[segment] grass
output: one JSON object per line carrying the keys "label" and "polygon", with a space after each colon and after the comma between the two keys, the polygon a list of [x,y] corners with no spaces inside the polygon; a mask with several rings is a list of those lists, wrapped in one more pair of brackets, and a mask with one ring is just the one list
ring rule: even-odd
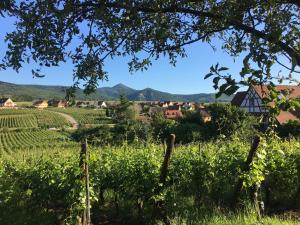
{"label": "grass", "polygon": [[21,102],[16,102],[14,103],[18,106],[16,107],[29,107],[33,105],[31,101],[25,101]]}
{"label": "grass", "polygon": [[188,219],[185,217],[177,217],[171,220],[171,224],[174,225],[200,224],[211,225],[267,225],[295,225],[300,223],[300,222],[292,219],[282,219],[277,216],[267,216],[260,219],[258,219],[256,214],[252,211],[253,212],[235,213],[226,213],[228,214],[220,213],[216,213],[216,212],[212,215],[198,215],[194,215],[194,216],[199,218],[192,218]]}

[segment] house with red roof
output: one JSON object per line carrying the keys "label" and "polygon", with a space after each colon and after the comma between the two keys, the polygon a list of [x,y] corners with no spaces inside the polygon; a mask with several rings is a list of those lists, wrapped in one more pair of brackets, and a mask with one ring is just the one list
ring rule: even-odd
{"label": "house with red roof", "polygon": [[[263,102],[263,98],[268,97],[269,93],[267,86],[261,85],[251,85],[247,91],[239,92],[235,95],[231,102],[231,104],[241,108],[252,114],[257,116],[264,115],[268,114],[268,110],[266,106],[265,106]],[[294,99],[296,98],[300,98],[300,86],[282,85],[275,86],[275,90],[281,92],[286,92],[288,98]],[[293,111],[283,111],[283,109],[277,117],[276,115],[276,120],[281,124],[285,123],[292,120],[296,120],[300,119],[300,109]]]}
{"label": "house with red roof", "polygon": [[164,114],[167,119],[172,119],[177,120],[182,118],[183,116],[182,112],[179,110],[171,110],[169,109],[165,111]]}

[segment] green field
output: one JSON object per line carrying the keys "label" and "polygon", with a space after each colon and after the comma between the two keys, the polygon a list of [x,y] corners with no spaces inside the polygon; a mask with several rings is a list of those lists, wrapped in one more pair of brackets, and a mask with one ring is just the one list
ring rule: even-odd
{"label": "green field", "polygon": [[62,116],[56,113],[50,111],[35,109],[1,109],[0,112],[0,129],[3,128],[31,128],[35,127],[46,128],[59,128],[71,126],[69,122]]}
{"label": "green field", "polygon": [[106,114],[104,109],[90,109],[80,108],[71,107],[67,108],[49,108],[49,110],[63,113],[67,114],[73,117],[78,123],[83,125],[86,124],[92,124],[96,125],[103,124],[111,124],[112,122],[111,118],[106,117]]}
{"label": "green field", "polygon": [[33,102],[29,101],[25,101],[23,102],[16,102],[14,103],[18,106],[16,107],[31,107],[33,104]]}

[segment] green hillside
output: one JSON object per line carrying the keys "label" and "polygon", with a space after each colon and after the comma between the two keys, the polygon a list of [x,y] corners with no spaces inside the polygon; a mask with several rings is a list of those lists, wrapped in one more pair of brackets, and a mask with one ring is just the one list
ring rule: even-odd
{"label": "green hillside", "polygon": [[[128,87],[122,84],[119,84],[113,87],[106,87],[98,88],[95,93],[89,95],[85,95],[81,89],[78,89],[76,93],[76,99],[85,100],[117,100],[120,94],[125,94],[129,100],[136,101],[178,101],[201,102],[212,102],[216,101],[214,94],[210,93],[193,94],[189,95],[176,94],[172,94],[165,92],[158,91],[150,88],[148,88],[141,90],[136,90]],[[46,99],[61,99],[65,98],[67,87],[63,86],[30,85],[21,85],[3,82],[0,81],[0,97],[10,97],[16,101],[32,101],[39,98]],[[232,96],[221,96],[217,101],[225,102],[229,102],[232,98]]]}

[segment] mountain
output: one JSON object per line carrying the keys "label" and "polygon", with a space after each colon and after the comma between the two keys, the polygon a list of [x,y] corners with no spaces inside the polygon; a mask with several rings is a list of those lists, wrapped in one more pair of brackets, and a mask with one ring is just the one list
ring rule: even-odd
{"label": "mountain", "polygon": [[[136,101],[178,101],[201,102],[212,102],[216,101],[229,102],[232,98],[232,96],[222,96],[216,100],[214,93],[206,93],[186,95],[180,94],[172,94],[165,92],[158,91],[150,88],[148,88],[141,90],[136,90],[126,86],[127,85],[119,84],[112,87],[106,87],[98,88],[93,94],[89,95],[85,95],[81,89],[78,89],[76,93],[76,98],[82,100],[118,100],[120,94],[125,94],[129,100]],[[16,101],[31,101],[39,98],[46,99],[62,99],[66,96],[66,91],[68,87],[62,86],[38,85],[22,85],[3,82],[0,81],[0,97],[10,97]]]}
{"label": "mountain", "polygon": [[[0,81],[0,97],[10,97],[16,101],[30,101],[41,98],[44,99],[61,99],[65,98],[68,87],[64,86],[60,86],[40,85],[22,85],[9,83]],[[84,95],[83,91],[79,89],[76,93],[79,99],[88,100],[97,99],[101,97],[96,93],[94,93],[88,96]]]}
{"label": "mountain", "polygon": [[127,86],[122,84],[118,84],[112,87],[106,87],[98,88],[96,91],[96,93],[103,97],[105,99],[118,99],[120,95],[120,94],[124,94],[127,96],[134,94],[134,93],[138,91]]}

